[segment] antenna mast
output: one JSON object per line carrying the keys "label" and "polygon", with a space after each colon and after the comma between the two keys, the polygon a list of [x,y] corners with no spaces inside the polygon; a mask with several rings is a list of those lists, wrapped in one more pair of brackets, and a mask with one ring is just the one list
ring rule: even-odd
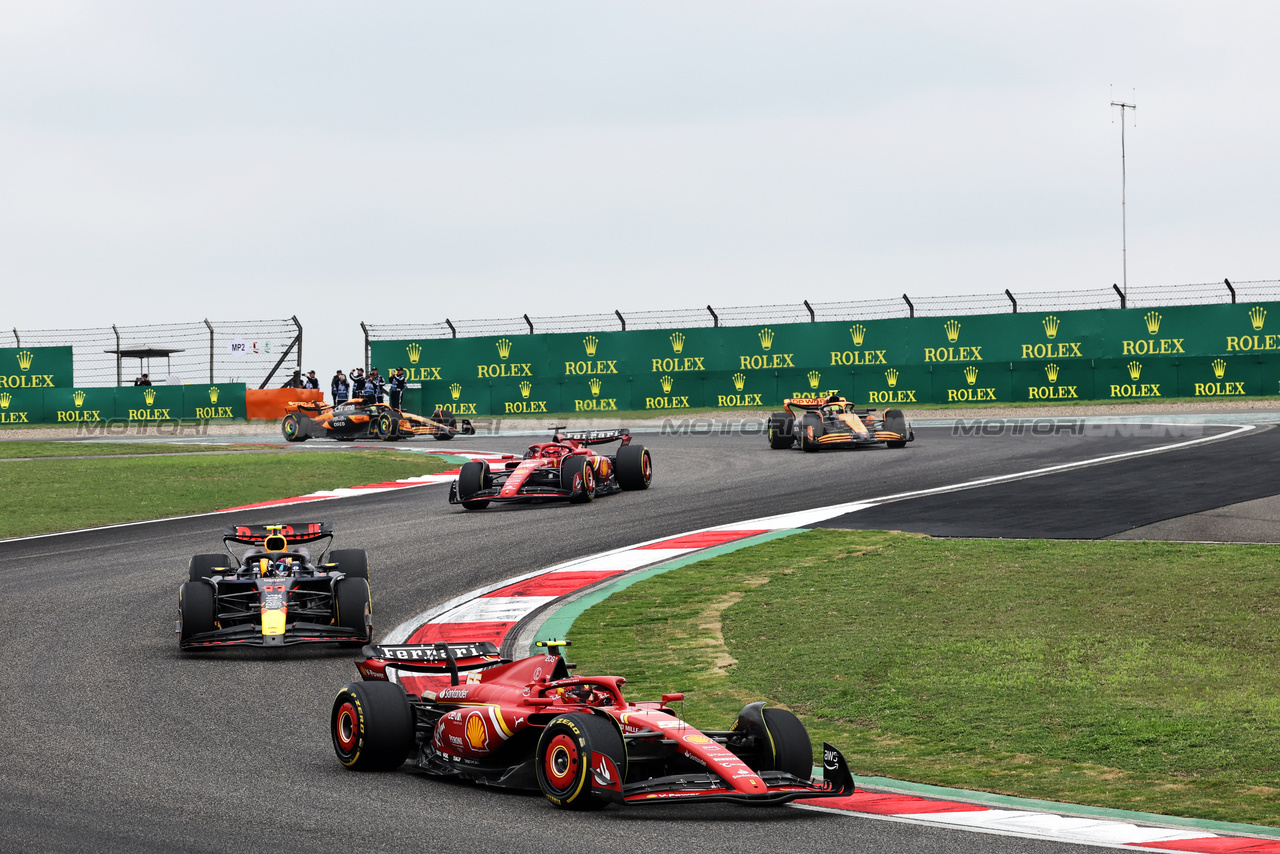
{"label": "antenna mast", "polygon": [[1121,141],[1122,163],[1122,257],[1123,293],[1127,299],[1127,220],[1126,197],[1127,191],[1126,182],[1125,125],[1125,109],[1136,110],[1136,104],[1112,101],[1111,106],[1121,108]]}

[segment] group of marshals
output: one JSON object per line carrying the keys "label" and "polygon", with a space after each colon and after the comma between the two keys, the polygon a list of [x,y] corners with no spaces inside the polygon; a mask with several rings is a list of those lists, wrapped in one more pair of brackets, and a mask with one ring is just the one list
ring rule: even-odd
{"label": "group of marshals", "polygon": [[[370,369],[367,375],[359,367],[351,369],[350,378],[339,369],[331,381],[331,391],[334,406],[338,406],[352,398],[371,397],[378,403],[383,402],[384,395],[389,397],[389,403],[392,408],[399,410],[408,379],[406,369],[402,367],[395,369],[387,379],[381,377],[376,367]],[[314,381],[314,372],[310,372],[308,379]],[[318,388],[318,383],[314,385],[304,385],[304,387]]]}

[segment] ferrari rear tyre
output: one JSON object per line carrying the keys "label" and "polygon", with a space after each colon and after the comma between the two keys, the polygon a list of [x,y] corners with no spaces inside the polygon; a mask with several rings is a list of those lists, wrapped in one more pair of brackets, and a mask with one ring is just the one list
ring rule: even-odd
{"label": "ferrari rear tyre", "polygon": [[549,801],[561,809],[580,810],[598,810],[608,805],[614,797],[593,792],[593,769],[601,765],[595,757],[602,755],[610,758],[620,777],[625,776],[626,750],[621,736],[615,726],[602,718],[589,714],[564,714],[556,717],[547,725],[539,739],[535,764],[540,787]]}
{"label": "ferrari rear tyre", "polygon": [[236,561],[226,554],[200,554],[192,557],[189,566],[189,580],[197,581],[217,575],[226,574],[230,566]]}
{"label": "ferrari rear tyre", "polygon": [[204,581],[190,581],[181,585],[179,608],[181,623],[179,637],[180,643],[185,643],[195,636],[204,633],[213,631],[216,627],[215,593],[212,585]]}
{"label": "ferrari rear tyre", "polygon": [[572,491],[569,498],[570,503],[588,503],[594,498],[595,486],[595,473],[594,468],[586,457],[570,457],[561,462],[561,488]]}
{"label": "ferrari rear tyre", "polygon": [[615,458],[615,471],[619,486],[625,490],[635,490],[646,489],[650,486],[652,475],[652,467],[651,456],[644,446],[634,445],[625,445],[620,447]]}
{"label": "ferrari rear tyre", "polygon": [[337,565],[338,570],[349,578],[361,578],[368,579],[369,575],[367,553],[362,549],[346,549],[342,550],[334,550],[329,553],[329,562]]}
{"label": "ferrari rear tyre", "polygon": [[789,412],[777,412],[770,415],[768,431],[769,444],[772,449],[784,449],[791,448],[795,442],[795,419]]}
{"label": "ferrari rear tyre", "polygon": [[817,452],[821,447],[818,438],[825,432],[820,417],[808,413],[803,419],[800,426],[800,442],[802,450],[806,452]]}
{"label": "ferrari rear tyre", "polygon": [[491,482],[488,463],[484,461],[471,461],[466,463],[461,467],[457,484],[457,494],[464,509],[473,510],[483,509],[489,505],[489,499],[476,499],[468,498],[489,487]]}
{"label": "ferrari rear tyre", "polygon": [[385,441],[389,441],[393,439],[395,431],[395,421],[389,413],[383,412],[376,417],[372,426],[374,435],[379,439]]}
{"label": "ferrari rear tyre", "polygon": [[334,588],[335,614],[335,624],[340,627],[360,634],[359,642],[366,643],[371,640],[371,631],[366,622],[366,614],[371,612],[371,599],[368,581],[363,578],[343,578],[336,582]]}
{"label": "ferrari rear tyre", "polygon": [[303,431],[301,420],[297,414],[293,413],[289,413],[284,417],[281,428],[283,436],[287,442],[303,442],[308,438]]}
{"label": "ferrari rear tyre", "polygon": [[376,681],[347,684],[336,697],[331,714],[331,736],[336,755],[343,765],[354,771],[392,771],[404,763],[414,744],[414,713],[404,689],[396,683]]}

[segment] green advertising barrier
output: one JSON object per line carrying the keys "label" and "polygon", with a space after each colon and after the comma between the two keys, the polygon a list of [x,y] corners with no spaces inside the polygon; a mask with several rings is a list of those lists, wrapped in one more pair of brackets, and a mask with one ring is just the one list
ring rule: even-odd
{"label": "green advertising barrier", "polygon": [[14,390],[68,387],[74,385],[73,364],[73,348],[69,346],[55,347],[0,348],[0,389]]}
{"label": "green advertising barrier", "polygon": [[41,417],[42,423],[91,423],[109,420],[115,417],[115,403],[117,388],[63,388],[46,390],[43,394]]}
{"label": "green advertising barrier", "polygon": [[147,421],[174,420],[181,417],[183,405],[183,386],[174,385],[170,386],[123,387],[116,389],[114,418],[132,421]]}
{"label": "green advertising barrier", "polygon": [[192,419],[212,421],[222,421],[246,418],[246,387],[244,383],[224,383],[215,385],[195,384],[181,386],[183,394],[180,417],[184,419]]}
{"label": "green advertising barrier", "polygon": [[1089,400],[1135,400],[1173,397],[1229,397],[1244,394],[1280,395],[1280,377],[1271,361],[1280,357],[1280,302],[920,318],[705,328],[561,333],[371,342],[371,361],[385,371],[403,365],[420,388],[421,411],[447,407],[460,416],[601,413],[626,410],[659,411],[692,408],[775,408],[787,397],[842,393],[860,405],[889,406]]}
{"label": "green advertising barrier", "polygon": [[43,413],[43,392],[38,389],[2,389],[0,393],[0,425],[4,425],[38,423]]}

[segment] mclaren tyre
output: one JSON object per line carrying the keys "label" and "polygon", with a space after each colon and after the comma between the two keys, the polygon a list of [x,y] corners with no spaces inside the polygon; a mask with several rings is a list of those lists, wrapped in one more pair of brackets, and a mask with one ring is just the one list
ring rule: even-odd
{"label": "mclaren tyre", "polygon": [[795,419],[789,412],[775,412],[770,415],[768,433],[769,444],[772,449],[787,449],[793,447],[795,440]]}
{"label": "mclaren tyre", "polygon": [[815,452],[821,449],[819,438],[826,432],[820,417],[812,413],[806,413],[800,425],[800,442],[802,450],[806,452]]}
{"label": "mclaren tyre", "polygon": [[294,413],[287,413],[282,422],[281,427],[283,436],[287,442],[303,442],[308,438],[299,416]]}

